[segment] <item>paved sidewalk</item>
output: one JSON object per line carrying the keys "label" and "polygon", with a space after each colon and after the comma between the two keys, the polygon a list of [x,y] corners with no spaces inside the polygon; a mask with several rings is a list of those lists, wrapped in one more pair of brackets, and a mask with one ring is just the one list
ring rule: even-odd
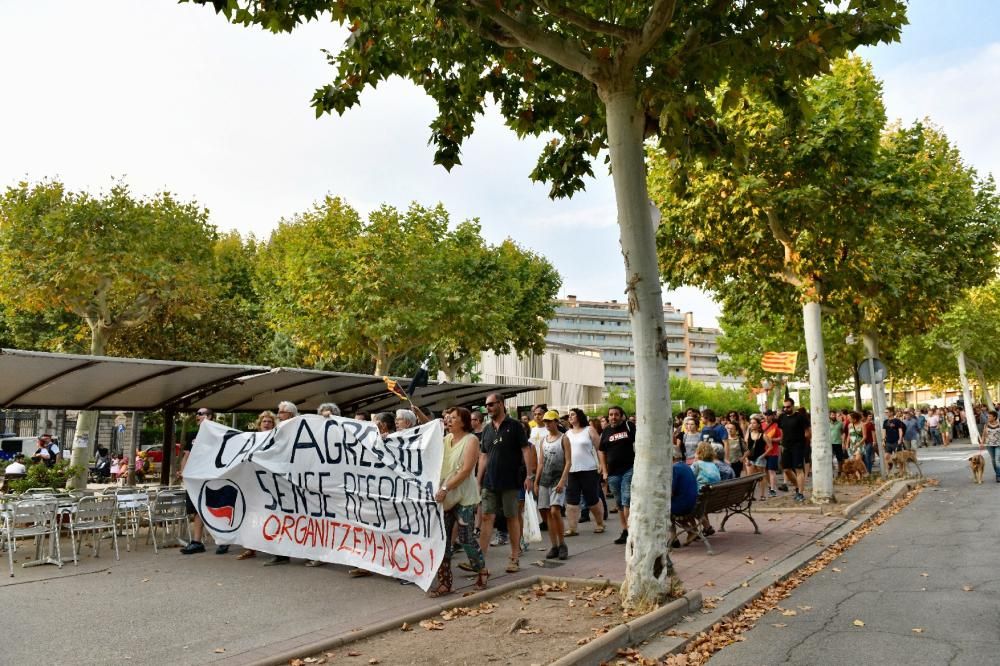
{"label": "paved sidewalk", "polygon": [[[228,556],[205,555],[181,556],[175,547],[154,556],[151,548],[143,545],[116,562],[104,547],[101,558],[84,557],[77,568],[70,562],[60,570],[50,566],[16,570],[16,577],[0,581],[6,608],[17,608],[20,618],[46,617],[75,622],[87,618],[81,632],[59,633],[61,640],[54,640],[50,623],[26,621],[18,626],[19,640],[5,646],[5,660],[16,663],[240,664],[409,613],[434,608],[438,601],[426,598],[418,588],[380,577],[350,579],[345,567],[329,565],[316,569],[305,568],[300,560],[281,567],[262,567],[263,557],[236,562],[237,547]],[[837,519],[809,514],[770,514],[757,517],[763,533],[755,536],[749,523],[737,515],[712,540],[717,555],[708,556],[701,542],[674,551],[674,562],[688,589],[701,589],[706,596],[718,595],[809,542]],[[546,540],[522,556],[520,574],[503,573],[509,547],[492,548],[488,556],[493,584],[543,574],[558,576],[620,580],[624,574],[623,546],[614,545],[617,517],[612,514],[607,533],[592,535],[590,525],[581,525],[581,536],[569,538],[570,560],[541,567],[532,564],[543,560]],[[455,576],[458,592],[472,591],[472,577]]]}

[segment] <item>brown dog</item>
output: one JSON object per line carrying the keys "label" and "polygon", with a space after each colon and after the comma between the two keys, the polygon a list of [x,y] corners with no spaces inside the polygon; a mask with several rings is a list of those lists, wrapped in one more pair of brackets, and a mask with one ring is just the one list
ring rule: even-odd
{"label": "brown dog", "polygon": [[853,479],[860,482],[867,476],[868,472],[862,460],[858,458],[848,458],[840,463],[839,475],[847,479]]}
{"label": "brown dog", "polygon": [[923,477],[922,469],[919,464],[916,451],[906,450],[899,450],[892,454],[890,459],[892,463],[897,469],[900,477],[908,476],[908,466],[911,462],[916,466],[918,473],[918,479]]}
{"label": "brown dog", "polygon": [[969,463],[974,479],[974,483],[979,484],[983,484],[983,477],[985,466],[983,458],[981,455],[977,454],[969,457]]}

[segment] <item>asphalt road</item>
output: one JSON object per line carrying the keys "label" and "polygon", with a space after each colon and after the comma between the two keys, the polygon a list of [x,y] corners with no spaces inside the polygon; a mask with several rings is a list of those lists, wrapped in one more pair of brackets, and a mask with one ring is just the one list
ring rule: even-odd
{"label": "asphalt road", "polygon": [[741,642],[723,649],[710,660],[713,666],[876,664],[880,666],[905,665],[984,665],[1000,663],[1000,521],[996,513],[1000,503],[1000,488],[987,461],[983,485],[973,485],[967,459],[973,449],[966,447],[919,449],[925,475],[940,479],[939,487],[928,487],[901,512],[868,535],[827,568],[806,580],[779,607],[797,613],[785,616],[780,609],[766,614]]}

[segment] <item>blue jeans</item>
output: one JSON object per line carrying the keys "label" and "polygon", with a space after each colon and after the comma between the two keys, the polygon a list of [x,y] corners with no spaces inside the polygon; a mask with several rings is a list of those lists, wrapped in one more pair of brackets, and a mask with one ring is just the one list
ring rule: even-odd
{"label": "blue jeans", "polygon": [[986,448],[995,473],[998,480],[1000,480],[1000,446],[987,446]]}
{"label": "blue jeans", "polygon": [[941,436],[940,428],[929,428],[929,432],[934,446],[941,446],[943,443],[942,434]]}
{"label": "blue jeans", "polygon": [[862,458],[866,468],[869,474],[871,473],[873,464],[873,445],[866,442],[863,446],[862,454]]}
{"label": "blue jeans", "polygon": [[607,480],[608,485],[615,497],[619,507],[624,507],[626,508],[630,506],[631,484],[633,472],[631,468],[621,475],[609,476]]}

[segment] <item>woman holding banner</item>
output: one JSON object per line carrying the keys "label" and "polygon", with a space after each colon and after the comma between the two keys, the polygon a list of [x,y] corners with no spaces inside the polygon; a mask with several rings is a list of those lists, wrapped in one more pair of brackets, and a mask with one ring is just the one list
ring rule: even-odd
{"label": "woman holding banner", "polygon": [[437,576],[437,587],[428,594],[433,598],[451,593],[453,581],[451,562],[454,547],[453,534],[469,558],[473,569],[478,574],[475,585],[476,589],[485,589],[489,575],[481,549],[473,534],[476,510],[480,500],[477,482],[473,473],[479,458],[479,439],[472,433],[471,412],[462,406],[454,409],[446,423],[449,432],[444,439],[445,449],[441,472],[441,483],[434,499],[444,508],[446,548]]}
{"label": "woman holding banner", "polygon": [[[260,413],[256,422],[256,430],[263,432],[273,430],[276,424],[276,418],[273,412],[267,410]],[[237,560],[244,560],[256,557],[256,551],[251,549],[245,549],[237,558]]]}

